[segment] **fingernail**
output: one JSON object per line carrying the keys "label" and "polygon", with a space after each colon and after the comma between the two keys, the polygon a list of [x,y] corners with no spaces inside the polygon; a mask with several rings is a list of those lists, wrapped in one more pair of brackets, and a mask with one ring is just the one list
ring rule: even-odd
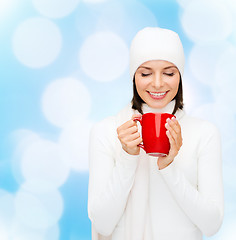
{"label": "fingernail", "polygon": [[176,118],[174,117],[172,117],[172,120],[176,121]]}
{"label": "fingernail", "polygon": [[167,118],[166,122],[169,123],[170,122],[170,118]]}

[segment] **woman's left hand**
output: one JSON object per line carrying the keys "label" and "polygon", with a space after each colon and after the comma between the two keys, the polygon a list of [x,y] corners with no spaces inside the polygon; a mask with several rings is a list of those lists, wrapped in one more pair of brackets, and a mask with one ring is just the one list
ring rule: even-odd
{"label": "woman's left hand", "polygon": [[168,117],[167,122],[165,125],[167,131],[166,133],[169,139],[170,145],[170,150],[167,156],[165,157],[159,157],[157,161],[157,164],[160,170],[166,167],[173,162],[174,159],[178,153],[182,145],[182,139],[181,128],[178,122],[175,117],[170,118],[172,119],[170,119]]}

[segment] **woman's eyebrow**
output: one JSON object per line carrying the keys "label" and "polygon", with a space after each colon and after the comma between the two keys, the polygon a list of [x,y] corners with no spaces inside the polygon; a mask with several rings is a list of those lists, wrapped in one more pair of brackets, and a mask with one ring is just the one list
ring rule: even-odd
{"label": "woman's eyebrow", "polygon": [[152,69],[150,67],[142,66],[141,66],[137,69],[144,68],[150,70]]}
{"label": "woman's eyebrow", "polygon": [[163,68],[166,70],[167,69],[174,68],[178,69],[177,68],[176,66],[170,66]]}
{"label": "woman's eyebrow", "polygon": [[[172,68],[176,68],[177,70],[177,67],[175,66],[168,66],[162,69],[164,69],[164,70]],[[137,69],[143,68],[146,69],[151,70],[152,68],[145,66],[141,66]]]}

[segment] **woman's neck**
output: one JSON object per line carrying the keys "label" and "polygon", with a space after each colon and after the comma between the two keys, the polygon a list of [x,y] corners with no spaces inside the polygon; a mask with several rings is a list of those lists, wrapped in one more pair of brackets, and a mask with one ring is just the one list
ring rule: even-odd
{"label": "woman's neck", "polygon": [[175,106],[175,100],[172,101],[163,108],[152,108],[145,103],[142,106],[143,113],[155,112],[168,113],[172,114],[173,111]]}

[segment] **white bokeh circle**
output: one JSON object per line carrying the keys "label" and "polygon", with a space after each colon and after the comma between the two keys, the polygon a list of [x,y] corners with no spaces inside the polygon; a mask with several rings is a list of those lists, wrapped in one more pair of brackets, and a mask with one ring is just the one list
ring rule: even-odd
{"label": "white bokeh circle", "polygon": [[124,25],[122,29],[122,35],[125,37],[126,41],[130,44],[132,40],[137,33],[137,32],[146,27],[157,27],[158,25],[157,19],[154,13],[146,4],[141,2],[142,1],[126,1],[122,4],[124,4],[125,12],[124,19]]}
{"label": "white bokeh circle", "polygon": [[223,3],[211,1],[205,1],[201,0],[199,1],[193,1],[187,5],[187,6],[184,10],[183,15],[181,18],[181,22],[184,30],[189,38],[193,41],[199,43],[212,43],[222,41],[226,39],[230,35],[232,31],[232,18],[231,14],[228,9]]}
{"label": "white bokeh circle", "polygon": [[12,223],[12,226],[10,230],[10,238],[7,240],[11,239],[9,240],[58,240],[59,238],[59,229],[58,224],[52,226],[52,227],[40,229],[34,228],[25,224],[21,220],[19,217],[15,217],[15,218]]}
{"label": "white bokeh circle", "polygon": [[44,114],[48,121],[55,125],[59,127],[64,127],[75,118],[86,119],[90,112],[91,104],[91,97],[89,92],[86,86],[80,81],[76,79],[72,78],[65,78],[54,81],[48,85],[43,95],[42,100],[42,110]]}
{"label": "white bokeh circle", "polygon": [[40,140],[40,136],[36,133],[30,130],[26,129],[18,129],[13,132],[10,134],[12,140],[16,147],[13,153],[13,158],[12,156],[11,163],[12,173],[16,181],[20,184],[23,182],[24,182],[24,178],[22,174],[21,167],[21,162],[23,154],[28,147],[35,142],[36,142]]}
{"label": "white bokeh circle", "polygon": [[10,238],[7,240],[11,239],[12,240],[30,240],[34,239],[35,240],[45,240],[44,236],[44,232],[40,231],[31,230],[33,229],[31,228],[25,228],[25,226],[21,224],[18,224],[18,228],[17,230],[15,226],[16,224],[14,222],[14,226],[13,226],[9,235],[10,235]]}
{"label": "white bokeh circle", "polygon": [[[80,35],[84,37],[84,38],[94,33],[94,32],[107,31],[112,31],[118,33],[120,33],[126,23],[125,18],[125,11],[124,4],[121,2],[115,1],[111,1],[107,3],[106,2],[106,7],[98,7],[98,4],[87,4],[81,5],[78,9],[78,13],[76,16],[76,25]],[[84,27],[86,24],[86,28]]]}
{"label": "white bokeh circle", "polygon": [[235,83],[236,75],[235,69],[236,67],[236,61],[235,63],[236,55],[236,47],[232,45],[228,45],[224,52],[221,54],[217,62],[217,64],[215,74],[217,82],[217,84],[221,87],[225,86],[225,84],[229,85],[229,86],[234,84]]}
{"label": "white bokeh circle", "polygon": [[121,37],[112,32],[107,31],[105,32],[98,32],[88,37],[83,44],[80,50],[79,57],[80,64],[82,69],[87,75],[95,80],[102,82],[112,81],[112,80],[116,79],[122,75],[127,68],[128,64],[128,48],[126,44]]}
{"label": "white bokeh circle", "polygon": [[44,240],[59,240],[60,236],[60,231],[59,226],[57,223],[56,225],[48,229],[47,230],[44,236]]}
{"label": "white bokeh circle", "polygon": [[191,76],[185,73],[183,81],[184,96],[184,107],[187,112],[192,110],[194,106],[194,104],[196,101],[196,93],[195,89],[193,85],[191,85],[191,81],[187,80],[192,78],[191,77]]}
{"label": "white bokeh circle", "polygon": [[56,183],[50,182],[46,179],[45,180],[43,179],[33,178],[35,179],[30,178],[30,179],[25,181],[22,185],[24,189],[25,190],[31,193],[36,194],[42,194],[55,190],[58,186],[54,184]]}
{"label": "white bokeh circle", "polygon": [[220,1],[226,6],[227,6],[227,7],[232,14],[233,20],[234,18],[233,23],[234,21],[234,26],[235,28],[236,13],[236,1],[234,0],[217,0]]}
{"label": "white bokeh circle", "polygon": [[236,44],[236,27],[234,31],[232,34],[232,42],[235,46]]}
{"label": "white bokeh circle", "polygon": [[34,0],[32,1],[35,8],[43,15],[50,18],[61,18],[66,16],[73,12],[76,8],[80,0]]}
{"label": "white bokeh circle", "polygon": [[105,8],[101,8],[99,15],[96,22],[96,31],[112,31],[118,33],[120,33],[122,29],[126,22],[125,21],[125,10],[124,6],[121,2],[117,1],[112,1],[108,4],[105,4],[108,6]]}
{"label": "white bokeh circle", "polygon": [[220,43],[222,44],[218,44],[214,45],[215,44],[207,45],[201,45],[197,44],[193,46],[189,55],[189,66],[191,71],[193,75],[196,79],[204,84],[214,87],[215,85],[215,76],[216,66],[219,59],[222,53],[224,52],[228,45],[227,43]]}
{"label": "white bokeh circle", "polygon": [[[221,55],[218,60],[216,65],[215,78],[215,87],[213,88],[213,92],[215,96],[216,99],[218,99],[223,102],[232,105],[230,106],[235,106],[236,102],[235,86],[236,72],[235,73],[236,65],[236,61],[235,63],[236,55],[236,47],[232,45],[229,45]],[[236,114],[236,110],[233,109],[235,108],[231,108],[231,112],[235,114]]]}
{"label": "white bokeh circle", "polygon": [[2,221],[4,222],[0,221],[0,234],[1,240],[9,240],[9,231],[5,225],[4,221]]}
{"label": "white bokeh circle", "polygon": [[39,185],[41,181],[43,186],[46,185],[43,183],[47,182],[52,185],[56,188],[60,187],[66,181],[70,171],[69,167],[67,167],[62,158],[62,154],[59,145],[53,142],[46,140],[40,140],[35,142],[28,147],[24,152],[22,159],[21,166],[22,174],[26,181],[35,181]]}
{"label": "white bokeh circle", "polygon": [[193,1],[196,1],[194,0],[176,0],[176,1],[181,7],[186,8],[187,5]]}
{"label": "white bokeh circle", "polygon": [[[230,140],[227,145],[225,150],[229,150],[227,151],[229,152],[223,151],[223,163],[224,161],[223,169],[224,183],[226,188],[229,189],[234,189],[236,188],[235,173],[236,164],[234,160],[234,157],[232,157],[232,151],[234,151],[236,141],[231,139]],[[236,205],[234,208],[235,208],[236,211]]]}
{"label": "white bokeh circle", "polygon": [[235,134],[236,130],[235,129],[234,123],[235,121],[234,116],[230,110],[229,111],[229,106],[227,107],[220,103],[216,102],[212,103],[210,103],[204,104],[198,107],[196,107],[192,113],[192,115],[197,117],[211,122],[220,130],[222,142],[224,144],[226,144],[231,141],[231,139]]}
{"label": "white bokeh circle", "polygon": [[[12,222],[15,215],[15,209],[14,202],[15,198],[14,195],[4,190],[0,189],[0,219],[0,225],[2,228],[0,227],[0,237],[2,237],[2,233],[3,229],[5,229],[4,231],[7,233],[10,228]],[[1,224],[2,222],[5,225]],[[4,226],[4,228],[2,227]]]}
{"label": "white bokeh circle", "polygon": [[13,0],[1,0],[0,3],[0,20],[1,20],[11,13],[11,10],[13,6],[13,4],[15,4],[17,3]]}
{"label": "white bokeh circle", "polygon": [[60,52],[62,44],[62,37],[59,29],[56,24],[51,21],[47,19],[41,18],[30,18],[21,23],[17,28],[14,34],[13,39],[13,50],[16,57],[21,63],[31,68],[41,68],[46,66],[52,63],[58,56]]}
{"label": "white bokeh circle", "polygon": [[64,206],[63,205],[63,200],[61,195],[58,190],[52,190],[49,192],[42,194],[34,194],[27,191],[22,186],[16,194],[15,201],[16,217],[17,221],[21,222],[25,225],[33,229],[47,229],[55,225],[60,219],[62,215]]}
{"label": "white bokeh circle", "polygon": [[59,140],[60,147],[63,152],[64,159],[65,163],[66,164],[72,169],[78,171],[87,171],[88,169],[88,153],[89,137],[90,131],[92,124],[87,121],[82,122],[76,119],[75,120],[66,126],[61,133]]}
{"label": "white bokeh circle", "polygon": [[83,2],[88,3],[102,3],[107,1],[109,0],[83,0]]}
{"label": "white bokeh circle", "polygon": [[[222,226],[220,230],[219,236],[220,237],[215,240],[223,240],[221,239],[230,240],[234,240],[235,238],[236,232],[235,223],[236,225],[236,220],[235,213],[234,215],[232,211],[230,214],[225,214],[224,219],[223,225]],[[224,207],[226,208],[229,206],[227,205]],[[231,210],[234,211],[235,211],[235,208]]]}

